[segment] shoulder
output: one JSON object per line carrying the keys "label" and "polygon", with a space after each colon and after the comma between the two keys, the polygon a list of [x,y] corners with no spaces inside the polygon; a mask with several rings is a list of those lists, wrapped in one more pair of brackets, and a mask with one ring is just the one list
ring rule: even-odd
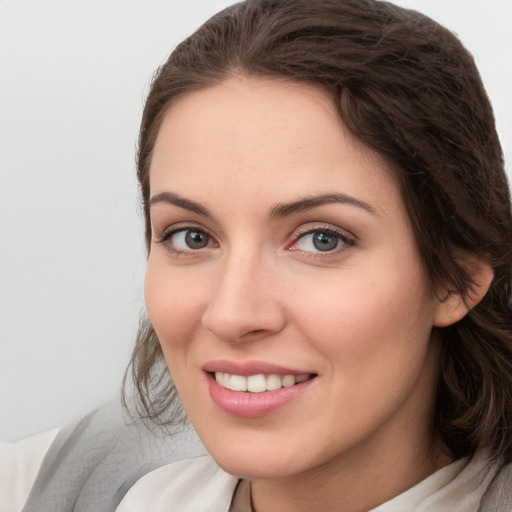
{"label": "shoulder", "polygon": [[185,426],[173,433],[166,435],[157,431],[151,431],[139,422],[129,422],[123,415],[120,405],[116,402],[111,402],[93,412],[77,423],[61,431],[52,444],[44,460],[23,512],[42,512],[93,511],[98,512],[115,510],[128,490],[144,475],[161,466],[206,454],[204,448],[191,427]]}
{"label": "shoulder", "polygon": [[484,495],[482,499],[480,512],[510,512],[512,509],[512,464],[508,464],[501,468]]}
{"label": "shoulder", "polygon": [[15,443],[0,443],[0,502],[2,506],[2,511],[13,512],[21,510],[26,500],[44,457],[57,434],[59,430],[52,430]]}
{"label": "shoulder", "polygon": [[163,466],[149,473],[136,482],[123,499],[116,512],[153,512],[157,510],[178,510],[182,512],[194,512],[207,510],[228,511],[234,491],[238,483],[238,479],[224,472],[217,465],[209,455],[204,455],[197,457],[189,458]]}

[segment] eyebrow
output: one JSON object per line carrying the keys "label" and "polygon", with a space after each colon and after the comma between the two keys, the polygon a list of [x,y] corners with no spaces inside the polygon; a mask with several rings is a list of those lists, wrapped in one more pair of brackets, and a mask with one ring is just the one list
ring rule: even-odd
{"label": "eyebrow", "polygon": [[[329,193],[303,198],[299,200],[286,203],[278,203],[271,208],[268,215],[271,220],[281,219],[297,213],[313,209],[328,204],[338,203],[352,205],[363,209],[373,214],[377,214],[374,208],[364,201],[358,199],[346,194],[340,193]],[[162,192],[150,198],[149,204],[152,205],[160,203],[165,203],[174,205],[191,211],[208,218],[213,218],[213,216],[207,208],[198,203],[171,192]]]}
{"label": "eyebrow", "polygon": [[150,198],[149,204],[152,205],[160,203],[165,203],[170,204],[189,210],[198,214],[209,218],[213,217],[209,210],[200,204],[171,192],[162,192]]}
{"label": "eyebrow", "polygon": [[375,209],[367,203],[352,196],[340,193],[330,193],[305,198],[295,201],[287,203],[280,203],[272,207],[269,213],[269,217],[274,220],[282,218],[301,212],[313,209],[323,205],[335,203],[347,204],[361,208],[373,214],[376,214]]}

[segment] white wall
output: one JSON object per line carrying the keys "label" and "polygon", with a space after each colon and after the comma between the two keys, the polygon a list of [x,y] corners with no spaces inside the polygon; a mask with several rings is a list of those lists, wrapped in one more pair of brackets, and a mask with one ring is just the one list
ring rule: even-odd
{"label": "white wall", "polygon": [[[142,301],[144,253],[135,177],[134,150],[143,101],[152,71],[165,59],[172,47],[210,15],[231,2],[223,0],[0,0],[0,438],[12,440],[70,421],[116,393],[132,345]],[[456,31],[476,57],[495,109],[509,170],[512,164],[512,73],[509,54],[512,44],[512,0],[399,0],[398,4],[419,9]]]}

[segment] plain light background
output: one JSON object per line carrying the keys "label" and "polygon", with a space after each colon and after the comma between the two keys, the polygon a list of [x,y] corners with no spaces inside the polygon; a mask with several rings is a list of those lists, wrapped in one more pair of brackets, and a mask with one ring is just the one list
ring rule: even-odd
{"label": "plain light background", "polygon": [[[52,427],[63,426],[119,392],[121,378],[134,341],[138,319],[143,308],[143,279],[145,255],[134,162],[137,134],[143,103],[152,73],[178,43],[209,16],[232,2],[224,0],[0,0],[0,439],[15,440]],[[512,169],[512,69],[510,54],[512,47],[512,0],[399,0],[394,3],[424,12],[456,32],[475,57],[494,107],[510,176]]]}

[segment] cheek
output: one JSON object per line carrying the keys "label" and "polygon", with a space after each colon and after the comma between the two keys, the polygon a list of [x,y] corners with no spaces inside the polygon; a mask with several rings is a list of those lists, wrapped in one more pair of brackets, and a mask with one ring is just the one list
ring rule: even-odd
{"label": "cheek", "polygon": [[343,273],[337,278],[306,289],[296,288],[290,296],[295,297],[296,307],[295,318],[308,339],[314,340],[318,350],[322,352],[332,361],[344,361],[349,366],[355,363],[354,370],[361,367],[364,362],[376,362],[380,360],[396,358],[406,359],[425,350],[430,336],[435,305],[422,274],[414,267],[408,273],[406,268],[391,268],[387,266],[386,271],[363,276],[358,272],[355,278],[352,272]]}
{"label": "cheek", "polygon": [[[353,429],[354,435],[379,423],[392,411],[396,410],[415,389],[416,384],[425,372],[429,352],[432,321],[432,300],[423,285],[421,275],[409,285],[396,274],[389,273],[377,281],[371,279],[354,282],[347,278],[340,280],[322,293],[312,292],[300,305],[300,313],[296,318],[305,339],[314,344],[315,350],[323,355],[326,365],[323,369],[331,391],[331,402],[338,413],[333,415],[332,422],[340,429]],[[429,379],[424,386],[425,394],[434,385]],[[425,395],[424,403],[430,399]]]}
{"label": "cheek", "polygon": [[205,287],[200,285],[201,280],[190,279],[190,271],[178,269],[169,269],[165,264],[150,256],[147,268],[145,282],[145,299],[147,311],[150,319],[159,339],[166,358],[170,352],[178,352],[187,348],[191,339],[198,328],[203,310],[207,301],[205,297]]}

